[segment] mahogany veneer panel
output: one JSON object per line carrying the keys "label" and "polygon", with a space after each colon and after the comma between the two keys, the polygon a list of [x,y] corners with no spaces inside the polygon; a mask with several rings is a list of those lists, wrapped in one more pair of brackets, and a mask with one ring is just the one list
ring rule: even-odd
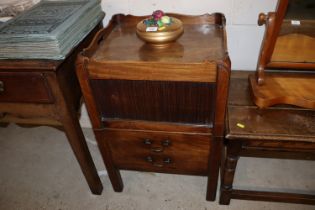
{"label": "mahogany veneer panel", "polygon": [[[206,175],[208,168],[208,157],[210,149],[210,134],[206,135],[190,134],[173,134],[175,133],[144,131],[104,130],[103,132],[104,138],[108,139],[109,144],[111,147],[113,158],[115,163],[119,168],[133,170],[148,171],[152,171],[166,173],[173,173],[197,175]],[[165,141],[169,142],[167,146],[162,146]],[[145,144],[145,141],[149,141],[151,144]],[[153,162],[148,161],[151,157]]]}
{"label": "mahogany veneer panel", "polygon": [[215,83],[209,83],[176,82],[158,81],[136,81],[114,80],[91,80],[91,85],[93,89],[93,93],[98,100],[96,102],[103,118],[115,118],[141,120],[184,123],[190,123],[207,124],[212,126],[214,114],[210,111],[214,109],[214,102],[213,98],[215,93]]}

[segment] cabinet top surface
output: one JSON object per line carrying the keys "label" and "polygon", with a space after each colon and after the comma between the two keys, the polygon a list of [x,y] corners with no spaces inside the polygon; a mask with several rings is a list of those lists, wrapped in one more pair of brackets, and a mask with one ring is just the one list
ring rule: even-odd
{"label": "cabinet top surface", "polygon": [[251,99],[247,77],[248,73],[238,74],[232,71],[232,77],[230,85],[230,89],[226,129],[227,139],[234,139],[257,140],[281,140],[315,142],[315,110],[303,109],[292,106],[276,106],[264,109],[260,109],[254,105]]}
{"label": "cabinet top surface", "polygon": [[168,44],[168,47],[162,48],[154,48],[138,38],[136,34],[136,24],[146,18],[145,16],[117,15],[113,16],[112,20],[105,30],[109,33],[101,43],[91,57],[97,61],[119,61],[124,62],[128,61],[133,62],[143,62],[147,61],[152,62],[159,62],[174,63],[178,62],[187,63],[199,63],[209,61],[223,60],[226,54],[226,46],[224,22],[224,16],[219,14],[196,16],[188,16],[173,14],[168,15],[178,18],[183,22],[184,32],[180,38],[176,41]]}

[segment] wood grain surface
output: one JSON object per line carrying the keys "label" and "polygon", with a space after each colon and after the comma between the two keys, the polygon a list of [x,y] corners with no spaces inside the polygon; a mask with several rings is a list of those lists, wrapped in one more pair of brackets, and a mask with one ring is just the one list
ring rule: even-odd
{"label": "wood grain surface", "polygon": [[[267,201],[292,203],[315,204],[315,196],[313,192],[308,192],[311,194],[305,194],[293,193],[293,189],[288,192],[270,191],[270,189],[266,189],[259,191],[253,185],[251,188],[256,190],[250,190],[244,186],[233,186],[234,176],[237,171],[237,164],[241,157],[270,158],[277,158],[293,160],[315,160],[315,111],[294,106],[284,105],[275,106],[264,109],[260,109],[251,101],[248,81],[247,76],[248,72],[233,72],[230,87],[228,110],[226,121],[226,135],[225,148],[222,153],[221,178],[220,204],[228,205],[231,199],[237,199]],[[248,187],[250,184],[250,180],[248,180]],[[285,180],[285,176],[280,178]],[[254,170],[249,168],[247,170]],[[303,171],[298,172],[303,173]]]}
{"label": "wood grain surface", "polygon": [[315,85],[314,87],[315,79],[315,74],[307,73],[268,73],[265,78],[265,83],[262,85],[257,85],[254,74],[250,75],[249,78],[252,96],[255,103],[259,108],[264,108],[278,104],[288,104],[302,107],[306,108],[315,109]]}
{"label": "wood grain surface", "polygon": [[[227,52],[225,25],[225,17],[219,13],[211,15],[189,16],[174,14],[167,14],[181,20],[184,25],[184,33],[176,42],[168,43],[162,47],[153,46],[145,43],[136,36],[136,26],[139,21],[143,20],[146,16],[139,17],[119,14],[114,16],[106,28],[98,32],[89,47],[82,52],[77,61],[77,72],[89,114],[92,120],[93,127],[114,191],[122,191],[123,185],[119,170],[124,169],[168,173],[206,175],[208,179],[206,200],[215,201],[220,160],[224,131],[224,123],[231,63]],[[161,148],[161,141],[168,138],[172,142],[171,146]],[[146,139],[150,139],[154,142],[148,148],[142,143]]]}

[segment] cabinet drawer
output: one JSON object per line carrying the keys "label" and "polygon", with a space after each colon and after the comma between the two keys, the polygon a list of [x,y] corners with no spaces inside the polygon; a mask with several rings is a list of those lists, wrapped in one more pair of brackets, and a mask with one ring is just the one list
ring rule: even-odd
{"label": "cabinet drawer", "polygon": [[0,72],[0,102],[30,102],[49,103],[53,101],[52,95],[51,94],[46,80],[43,74],[31,72],[32,73],[12,72],[14,73],[8,72]]}
{"label": "cabinet drawer", "polygon": [[178,134],[162,132],[124,131],[112,131],[108,130],[104,132],[104,140],[108,141],[109,146],[112,152],[112,156],[115,164],[118,168],[124,169],[146,171],[183,174],[206,175],[208,168],[208,160],[210,145],[210,136],[206,135],[184,134]]}

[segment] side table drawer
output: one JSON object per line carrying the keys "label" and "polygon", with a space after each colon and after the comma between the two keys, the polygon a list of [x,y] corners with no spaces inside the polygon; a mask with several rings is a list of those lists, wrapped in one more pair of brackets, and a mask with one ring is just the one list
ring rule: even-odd
{"label": "side table drawer", "polygon": [[39,73],[32,72],[28,73],[16,72],[0,72],[0,102],[30,102],[49,103],[53,102],[53,98],[50,92],[50,90],[46,80],[43,74]]}
{"label": "side table drawer", "polygon": [[211,136],[207,135],[183,134],[177,134],[164,132],[136,131],[114,131],[108,130],[103,133],[103,141],[108,141],[112,154],[115,165],[122,169],[123,169],[168,173],[189,174],[196,175],[206,175],[208,170],[208,160]]}

